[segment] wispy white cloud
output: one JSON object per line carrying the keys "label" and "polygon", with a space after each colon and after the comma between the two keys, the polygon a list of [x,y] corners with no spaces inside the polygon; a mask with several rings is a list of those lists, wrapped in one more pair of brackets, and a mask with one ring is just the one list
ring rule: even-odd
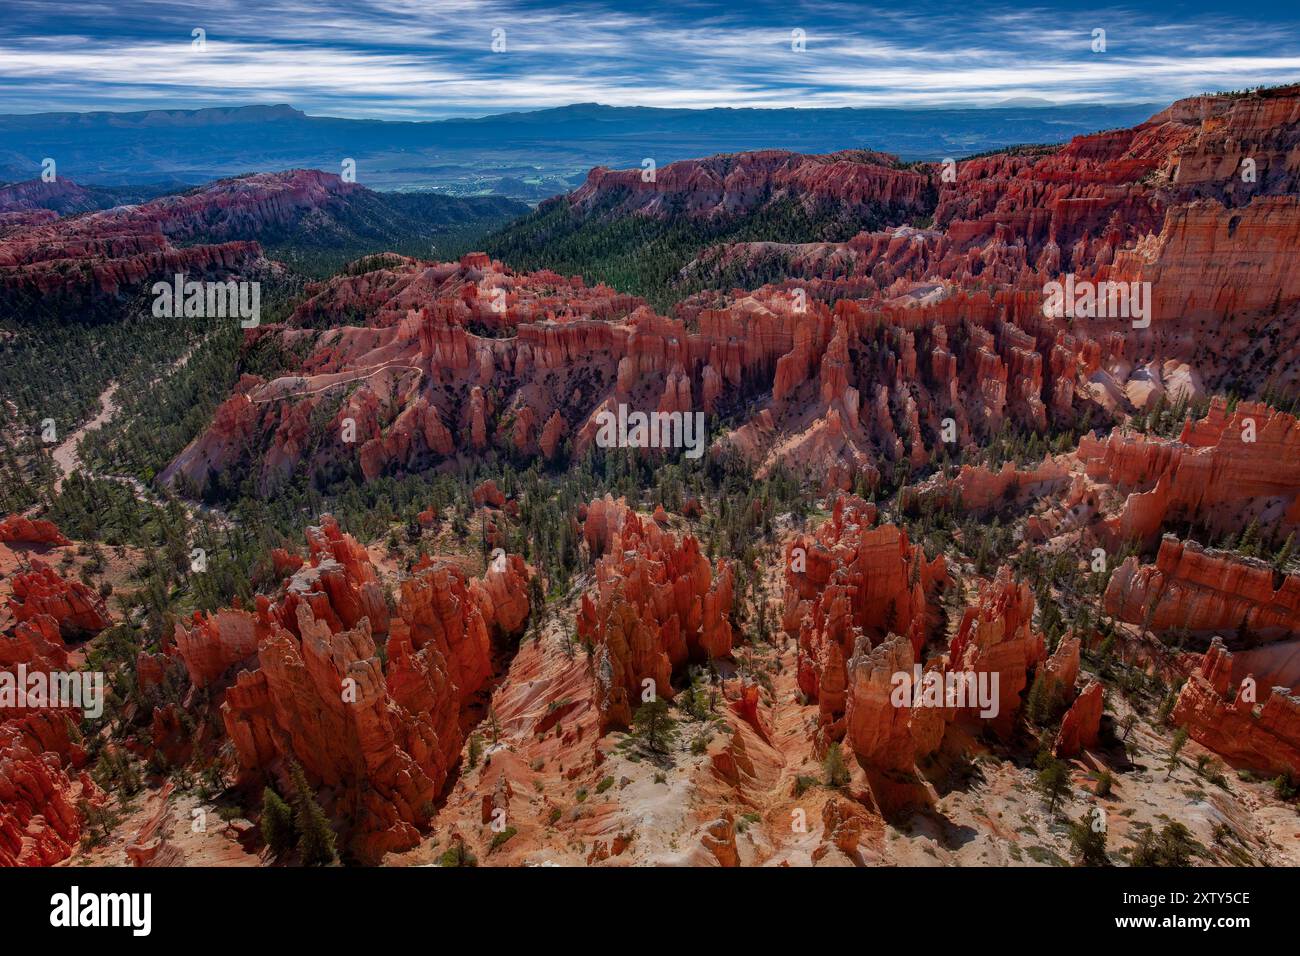
{"label": "wispy white cloud", "polygon": [[[1234,19],[1218,5],[1171,20],[1117,6],[1098,9],[1011,6],[992,0],[918,0],[882,10],[834,0],[725,4],[702,0],[670,0],[631,9],[610,4],[529,0],[270,0],[252,8],[243,0],[211,0],[202,4],[131,0],[112,5],[64,0],[11,0],[12,13],[0,26],[0,111],[211,105],[285,101],[318,114],[426,117],[553,106],[582,101],[663,106],[788,106],[977,105],[1030,95],[1059,102],[1161,100],[1213,88],[1249,86],[1300,79],[1300,23],[1294,13],[1268,18],[1268,44],[1261,44],[1260,7],[1251,7],[1252,19]],[[192,50],[189,32],[197,26],[208,31],[205,51]],[[1091,29],[1106,29],[1107,51],[1093,54]],[[491,51],[494,29],[506,30],[506,53]],[[804,30],[805,48],[792,49],[791,30]]]}

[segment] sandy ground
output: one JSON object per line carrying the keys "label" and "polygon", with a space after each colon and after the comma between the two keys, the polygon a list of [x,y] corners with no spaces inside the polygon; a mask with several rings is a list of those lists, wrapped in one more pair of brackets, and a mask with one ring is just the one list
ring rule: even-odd
{"label": "sandy ground", "polygon": [[114,382],[99,396],[100,410],[96,416],[71,434],[51,453],[61,473],[55,482],[55,493],[59,491],[64,480],[81,466],[78,446],[87,433],[99,429],[117,414],[118,407],[114,400],[118,385]]}

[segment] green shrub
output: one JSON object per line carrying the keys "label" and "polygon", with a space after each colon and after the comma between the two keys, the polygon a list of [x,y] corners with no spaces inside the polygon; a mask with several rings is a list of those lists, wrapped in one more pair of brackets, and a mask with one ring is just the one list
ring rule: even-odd
{"label": "green shrub", "polygon": [[443,867],[477,867],[477,859],[462,840],[457,840],[439,857],[439,865]]}
{"label": "green shrub", "polygon": [[823,764],[825,775],[825,782],[828,787],[839,788],[846,786],[850,780],[849,768],[845,762],[839,742],[833,742],[829,745]]}
{"label": "green shrub", "polygon": [[513,826],[509,826],[504,830],[495,834],[491,842],[491,851],[494,851],[511,839],[517,833],[517,829]]}
{"label": "green shrub", "polygon": [[1102,770],[1097,779],[1094,792],[1099,797],[1103,798],[1109,796],[1111,792],[1113,784],[1113,777],[1109,771]]}

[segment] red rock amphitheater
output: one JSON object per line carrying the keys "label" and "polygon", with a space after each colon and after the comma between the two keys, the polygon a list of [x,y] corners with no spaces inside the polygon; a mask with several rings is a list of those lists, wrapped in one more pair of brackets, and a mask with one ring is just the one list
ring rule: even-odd
{"label": "red rock amphitheater", "polygon": [[[1232,862],[1224,826],[1254,864],[1300,863],[1288,785],[1300,778],[1300,574],[1291,558],[1300,521],[1300,425],[1281,399],[1300,385],[1300,88],[1182,100],[1138,126],[962,161],[950,182],[939,167],[857,150],[817,158],[770,150],[669,164],[649,183],[638,172],[597,169],[563,202],[572,216],[682,217],[701,222],[786,200],[890,217],[891,226],[835,243],[729,243],[702,250],[683,277],[779,273],[780,281],[686,295],[667,316],[609,286],[471,253],[447,263],[387,254],[310,285],[286,321],[246,331],[245,349],[268,343],[293,359],[282,375],[243,375],[207,425],[159,474],[152,490],[192,498],[247,478],[269,500],[299,479],[356,473],[362,486],[427,473],[457,481],[458,497],[405,508],[373,541],[329,517],[305,516],[307,551],[259,540],[267,583],[247,602],[169,617],[167,633],[133,660],[129,760],[212,770],[247,812],[234,836],[193,837],[167,830],[164,811],[199,803],[155,780],[132,818],[131,861],[275,863],[260,833],[266,787],[290,795],[301,772],[347,863],[525,865],[1014,865],[1061,861],[1072,851],[1063,823],[1104,807],[1113,860],[1132,862],[1145,832],[1180,814],[1214,866]],[[348,190],[331,176],[302,172],[232,181],[169,200],[35,223],[0,236],[0,289],[104,296],[176,264],[235,273],[264,255],[251,241],[214,242],[255,222],[283,224]],[[15,515],[0,522],[0,668],[81,666],[103,631],[139,622],[72,575],[77,547],[46,518]],[[68,724],[48,713],[7,716],[0,728],[0,863],[119,862],[77,846],[102,800]],[[710,447],[702,467],[749,484],[727,500],[704,483],[577,496],[564,480],[596,447],[597,416],[619,407],[706,415]],[[1151,283],[1151,324],[1045,315],[1043,285],[1069,273],[1081,281]],[[969,700],[897,700],[899,674],[994,688],[989,714]],[[531,562],[545,535],[568,543],[578,571],[562,576]],[[772,502],[783,479],[798,482],[804,508]],[[1066,810],[1039,794],[1055,772]],[[65,262],[90,264],[73,290]],[[554,519],[542,533],[528,520],[541,508]]]}

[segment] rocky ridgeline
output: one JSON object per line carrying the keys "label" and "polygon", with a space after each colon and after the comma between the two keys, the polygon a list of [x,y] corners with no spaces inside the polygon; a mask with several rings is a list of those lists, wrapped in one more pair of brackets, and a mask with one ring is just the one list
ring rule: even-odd
{"label": "rocky ridgeline", "polygon": [[903,168],[894,157],[861,149],[814,156],[779,150],[762,150],[674,162],[654,171],[653,179],[642,169],[614,170],[599,166],[591,171],[585,183],[567,197],[551,202],[564,202],[577,215],[621,216],[642,215],[657,217],[684,215],[695,220],[745,215],[786,200],[800,205],[808,212],[829,208],[859,216],[886,213],[897,220],[927,212],[933,202],[933,185],[928,174]]}
{"label": "rocky ridgeline", "polygon": [[1300,698],[1291,694],[1287,686],[1269,686],[1266,675],[1234,678],[1233,655],[1227,651],[1221,639],[1216,637],[1207,653],[1182,688],[1172,714],[1174,721],[1188,729],[1189,735],[1199,743],[1233,762],[1252,769],[1294,777],[1300,768]]}
{"label": "rocky ridgeline", "polygon": [[[1173,717],[1196,741],[1244,767],[1295,773],[1300,765],[1286,762],[1300,744],[1291,689],[1300,685],[1296,649],[1300,644],[1300,576],[1278,570],[1269,562],[1201,544],[1193,537],[1237,535],[1253,525],[1276,546],[1300,528],[1297,419],[1263,404],[1242,402],[1232,407],[1216,397],[1202,418],[1189,418],[1175,439],[1118,429],[1106,438],[1085,435],[1077,450],[1028,469],[963,467],[955,477],[937,476],[910,492],[904,504],[910,508],[957,506],[979,516],[1004,507],[1024,508],[1041,499],[1044,505],[1026,517],[1025,538],[1031,545],[1075,549],[1080,555],[1113,554],[1130,543],[1155,557],[1129,556],[1111,572],[1100,606],[1114,620],[1153,634],[1202,647],[1212,639],[1215,645],[1206,653],[1183,653],[1182,672],[1193,671]],[[1238,693],[1247,677],[1256,688],[1248,701]],[[1174,535],[1189,524],[1197,530],[1186,540]],[[1075,723],[1067,716],[1069,735],[1075,737]]]}
{"label": "rocky ridgeline", "polygon": [[30,570],[15,574],[11,581],[12,594],[7,600],[9,608],[18,622],[28,622],[41,617],[51,618],[58,621],[61,633],[67,638],[78,638],[97,633],[109,625],[110,621],[104,600],[97,592],[82,582],[65,580],[56,570],[33,558]]}
{"label": "rocky ridgeline", "polygon": [[[779,268],[787,278],[759,289],[701,292],[664,317],[634,297],[545,270],[522,275],[480,253],[446,264],[389,256],[315,286],[284,326],[254,330],[304,356],[298,367],[272,381],[246,375],[207,429],[162,475],[194,486],[251,471],[267,491],[300,469],[327,475],[356,462],[366,479],[491,456],[541,456],[557,466],[595,443],[597,415],[617,408],[744,415],[714,447],[740,450],[759,474],[787,464],[828,490],[931,462],[950,418],[956,445],[977,447],[1008,422],[1030,428],[1120,417],[1164,397],[1197,398],[1300,297],[1291,259],[1300,243],[1295,162],[1300,95],[1294,90],[1182,101],[1140,126],[959,163],[950,182],[941,166],[906,169],[870,153],[812,157],[766,151],[667,166],[655,180],[599,169],[567,200],[576,215],[723,216],[778,200],[933,213],[933,223],[860,235],[845,243],[728,245],[705,254],[693,267]],[[627,725],[647,686],[668,698],[690,663],[727,662],[737,642],[732,564],[702,555],[697,539],[606,497],[576,515],[594,570],[572,623],[591,663],[551,634],[519,647],[493,696],[494,720],[519,749],[496,748],[474,784],[457,770],[475,696],[494,685],[492,637],[518,637],[530,616],[528,566],[509,555],[475,578],[450,561],[421,560],[389,600],[366,550],[328,519],[309,531],[307,554],[273,553],[281,585],[248,608],[232,607],[182,623],[161,654],[140,654],[136,678],[146,699],[174,681],[189,689],[182,702],[158,703],[137,749],[179,765],[195,753],[225,753],[242,788],[287,787],[296,763],[360,861],[416,846],[435,820],[439,797],[480,826],[505,807],[529,841],[560,822],[596,863],[627,852],[630,837],[562,804],[569,781],[603,782],[607,730]],[[770,719],[782,702],[739,676],[717,687],[727,732],[699,744],[702,805],[727,809],[704,824],[698,847],[723,866],[739,862],[735,799],[761,805],[833,742],[843,743],[881,812],[934,799],[916,768],[989,729],[1008,743],[1036,675],[1067,705],[1051,749],[1067,758],[1098,745],[1106,689],[1080,672],[1082,636],[1066,635],[1049,656],[1029,586],[1001,567],[944,631],[948,568],[860,499],[841,494],[821,526],[783,539],[782,628],[794,645],[781,726]],[[1206,653],[1177,657],[1187,679],[1171,715],[1198,742],[1235,763],[1276,773],[1300,773],[1295,642],[1300,635],[1300,587],[1261,562],[1160,535],[1183,522],[1234,532],[1257,520],[1284,533],[1300,526],[1296,419],[1261,404],[1216,401],[1173,440],[1118,430],[1026,469],[967,466],[910,489],[903,508],[951,506],[982,516],[1051,496],[1024,524],[1024,546],[1114,551],[1135,540],[1155,561],[1128,558],[1112,573],[1103,607],[1119,624],[1215,638]],[[56,862],[79,836],[75,799],[98,799],[60,716],[25,713],[0,727],[0,862]],[[241,184],[38,227],[128,262],[192,238],[287,222],[337,195],[331,177],[264,181],[254,197]],[[62,667],[68,641],[109,623],[94,593],[37,563],[13,580],[13,625],[0,641],[0,666]],[[1153,324],[1045,317],[1042,284],[1070,270],[1088,278],[1153,282]],[[940,683],[956,675],[997,678],[991,716],[967,700],[900,708],[893,678],[919,670]],[[837,795],[823,802],[820,854],[853,853],[872,818]],[[57,546],[66,543],[48,521],[0,521],[0,540]],[[70,247],[24,247],[10,234],[0,247],[31,278]],[[1268,332],[1269,379],[1295,383],[1296,340]],[[503,510],[511,502],[485,481],[471,500]],[[13,215],[51,214],[38,195]],[[1255,162],[1254,182],[1239,177],[1244,159]]]}
{"label": "rocky ridgeline", "polygon": [[25,228],[53,221],[61,216],[101,209],[101,198],[93,191],[67,180],[52,181],[33,180],[0,186],[0,237],[19,228]]}
{"label": "rocky ridgeline", "polygon": [[[1024,509],[1039,501],[1044,506],[1026,517],[1025,538],[1039,544],[1069,535],[1082,553],[1097,547],[1114,554],[1130,543],[1158,555],[1156,566],[1144,566],[1133,557],[1111,578],[1107,612],[1136,624],[1154,597],[1162,608],[1147,624],[1157,629],[1215,630],[1243,620],[1274,639],[1287,631],[1297,606],[1290,577],[1274,582],[1272,570],[1261,562],[1244,562],[1226,552],[1207,552],[1196,544],[1164,537],[1172,530],[1192,526],[1217,538],[1245,531],[1254,521],[1280,543],[1300,526],[1300,426],[1294,416],[1261,403],[1239,402],[1232,409],[1223,397],[1215,397],[1201,418],[1187,418],[1174,439],[1123,428],[1102,437],[1088,432],[1073,452],[1046,456],[1040,464],[1021,468],[1009,462],[994,470],[981,465],[964,465],[953,474],[940,473],[904,491],[903,504],[909,511],[951,507],[982,518],[1002,508]],[[1159,593],[1171,589],[1177,593],[1168,604]]]}
{"label": "rocky ridgeline", "polygon": [[1170,536],[1163,538],[1155,563],[1143,565],[1137,557],[1129,557],[1112,575],[1103,600],[1106,612],[1116,619],[1138,624],[1158,633],[1180,632],[1205,635],[1243,630],[1267,641],[1300,639],[1300,575],[1282,575],[1280,586],[1275,586],[1275,570],[1264,561],[1237,557],[1228,552],[1208,551],[1194,541],[1182,541]]}
{"label": "rocky ridgeline", "polygon": [[[1249,97],[1203,97],[1180,101],[1139,126],[1077,137],[1061,148],[1015,149],[954,164],[922,164],[913,175],[928,177],[935,199],[932,228],[902,228],[860,235],[845,243],[735,243],[713,250],[705,260],[715,266],[735,266],[775,260],[784,274],[830,292],[840,283],[856,297],[885,296],[898,280],[945,279],[964,286],[977,280],[1008,285],[1067,271],[1098,278],[1146,266],[1161,275],[1160,253],[1201,257],[1200,266],[1213,265],[1211,253],[1228,244],[1276,282],[1284,273],[1275,242],[1292,243],[1300,178],[1291,159],[1300,143],[1300,87],[1286,87]],[[1206,309],[1224,303],[1215,296],[1189,295],[1195,286],[1216,283],[1216,273],[1188,262],[1156,314],[1180,318],[1179,299],[1192,298]],[[1255,222],[1270,225],[1248,239],[1237,232]],[[1254,163],[1250,182],[1241,175],[1247,158]],[[1218,293],[1253,295],[1248,289],[1220,289]]]}
{"label": "rocky ridgeline", "polygon": [[[645,411],[719,413],[757,396],[757,409],[724,441],[750,459],[760,475],[781,463],[828,486],[848,487],[855,475],[874,481],[881,461],[921,465],[943,445],[943,434],[964,445],[1012,420],[1037,429],[1073,417],[1087,400],[1079,381],[1100,363],[1100,347],[1045,327],[1035,294],[962,297],[947,301],[942,320],[912,328],[844,301],[832,309],[773,288],[740,296],[723,308],[703,308],[688,318],[661,317],[633,298],[549,273],[519,275],[479,254],[451,265],[402,261],[360,276],[337,277],[316,290],[289,325],[260,332],[312,347],[299,367],[271,382],[247,376],[215,415],[213,423],[163,474],[164,481],[182,475],[200,487],[212,474],[253,468],[263,488],[273,487],[296,467],[330,469],[357,460],[365,477],[428,467],[446,459],[509,452],[555,459],[558,452],[581,455],[595,443],[600,417],[622,405]],[[324,315],[348,315],[367,314],[367,323],[317,332],[298,327]],[[323,406],[331,411],[318,443],[312,440],[312,411]],[[998,318],[1010,308],[1025,328]],[[341,405],[330,399],[352,385]],[[347,441],[344,422],[355,425]]]}
{"label": "rocky ridgeline", "polygon": [[55,546],[62,546],[71,543],[62,534],[54,523],[47,520],[29,518],[22,515],[10,515],[0,521],[0,542],[32,544],[47,544]]}
{"label": "rocky ridgeline", "polygon": [[1173,520],[1200,522],[1219,533],[1240,529],[1262,515],[1292,527],[1300,524],[1300,426],[1294,417],[1259,403],[1239,402],[1231,412],[1223,398],[1215,398],[1203,419],[1187,422],[1177,440],[1119,431],[1113,432],[1105,439],[1085,435],[1077,451],[1089,480],[1096,486],[1109,485],[1126,496],[1121,511],[1106,520],[1099,533],[1109,544],[1135,540],[1154,546],[1163,527]]}
{"label": "rocky ridgeline", "polygon": [[363,189],[334,175],[312,170],[294,170],[223,180],[183,194],[50,220],[50,212],[76,212],[86,207],[85,190],[71,182],[18,184],[0,192],[0,215],[27,216],[0,234],[0,303],[34,299],[58,301],[70,308],[133,295],[148,282],[181,273],[194,278],[226,278],[253,268],[263,253],[253,236],[282,233],[305,223],[344,213],[351,195]]}
{"label": "rocky ridgeline", "polygon": [[[1169,536],[1162,540],[1155,564],[1144,564],[1132,556],[1114,571],[1104,597],[1104,610],[1113,617],[1158,634],[1179,634],[1212,641],[1204,655],[1191,655],[1192,673],[1179,695],[1172,717],[1194,740],[1238,765],[1275,774],[1300,773],[1300,699],[1291,693],[1300,682],[1296,661],[1300,638],[1300,575],[1278,573],[1265,562],[1207,548]],[[1239,649],[1230,653],[1224,637]]]}

